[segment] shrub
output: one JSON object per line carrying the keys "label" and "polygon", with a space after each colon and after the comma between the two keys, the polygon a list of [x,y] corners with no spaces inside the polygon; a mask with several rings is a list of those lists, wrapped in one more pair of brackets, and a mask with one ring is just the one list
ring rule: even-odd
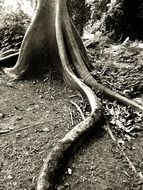
{"label": "shrub", "polygon": [[17,49],[20,48],[21,42],[28,26],[31,20],[29,16],[22,11],[18,5],[17,10],[18,11],[11,11],[9,7],[5,7],[1,8],[0,13],[0,49],[3,51],[7,50],[11,48]]}

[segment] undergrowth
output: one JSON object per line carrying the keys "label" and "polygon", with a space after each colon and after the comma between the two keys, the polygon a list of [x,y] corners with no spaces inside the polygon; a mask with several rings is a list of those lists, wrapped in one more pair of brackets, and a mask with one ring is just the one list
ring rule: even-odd
{"label": "undergrowth", "polygon": [[12,48],[17,49],[19,49],[21,44],[21,42],[26,31],[28,26],[29,26],[30,20],[31,20],[29,16],[22,11],[22,10],[18,8],[16,12],[12,11],[8,8],[2,8],[0,12],[0,48],[2,52],[3,52]]}

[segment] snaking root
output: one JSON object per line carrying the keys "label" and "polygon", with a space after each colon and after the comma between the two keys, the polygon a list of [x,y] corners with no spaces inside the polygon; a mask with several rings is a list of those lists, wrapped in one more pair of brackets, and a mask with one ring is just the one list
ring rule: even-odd
{"label": "snaking root", "polygon": [[52,64],[56,64],[57,69],[58,69],[67,83],[73,88],[80,91],[84,97],[88,100],[91,108],[91,112],[90,115],[72,129],[63,139],[59,140],[53,149],[48,155],[44,163],[36,182],[35,189],[38,190],[53,190],[55,187],[59,179],[59,175],[65,164],[68,160],[68,155],[73,153],[79,146],[86,137],[89,131],[94,130],[100,125],[102,125],[104,120],[102,106],[95,94],[91,89],[92,87],[95,91],[99,90],[105,95],[111,97],[116,100],[128,106],[134,107],[143,111],[143,106],[139,105],[135,102],[126,98],[119,94],[114,92],[98,83],[97,82],[90,73],[91,66],[88,60],[85,49],[81,40],[69,17],[65,0],[45,0],[41,1],[39,0],[35,16],[32,20],[23,40],[20,51],[10,55],[0,58],[0,63],[3,67],[6,61],[18,59],[16,63],[13,67],[3,69],[6,74],[11,77],[15,79],[22,78],[25,74],[36,61],[40,63],[41,57],[47,63],[52,62]]}

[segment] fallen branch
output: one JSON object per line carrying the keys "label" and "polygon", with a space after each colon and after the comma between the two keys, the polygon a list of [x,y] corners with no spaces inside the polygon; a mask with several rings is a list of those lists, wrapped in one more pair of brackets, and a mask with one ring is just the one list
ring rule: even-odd
{"label": "fallen branch", "polygon": [[8,84],[4,84],[0,83],[0,86],[12,88],[20,91],[21,90],[16,87],[12,85]]}
{"label": "fallen branch", "polygon": [[72,127],[74,125],[72,112],[70,112],[71,121]]}
{"label": "fallen branch", "polygon": [[3,135],[12,134],[23,131],[24,130],[30,129],[30,128],[38,126],[40,124],[44,124],[44,122],[42,123],[37,123],[33,125],[29,125],[25,127],[20,128],[13,130],[10,129],[0,130],[0,134]]}
{"label": "fallen branch", "polygon": [[1,135],[6,134],[11,132],[11,130],[10,129],[6,129],[4,130],[0,130],[0,133]]}

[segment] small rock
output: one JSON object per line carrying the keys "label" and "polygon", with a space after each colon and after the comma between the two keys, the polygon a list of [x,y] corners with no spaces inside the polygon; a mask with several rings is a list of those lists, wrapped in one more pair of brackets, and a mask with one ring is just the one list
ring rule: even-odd
{"label": "small rock", "polygon": [[33,102],[28,103],[29,106],[35,105],[35,103]]}
{"label": "small rock", "polygon": [[7,178],[8,179],[10,180],[14,178],[13,177],[10,173]]}
{"label": "small rock", "polygon": [[47,127],[43,129],[43,132],[49,132],[50,131],[48,127]]}
{"label": "small rock", "polygon": [[16,135],[17,140],[18,139],[19,139],[21,135],[18,133]]}
{"label": "small rock", "polygon": [[2,113],[0,113],[0,119],[4,118],[6,116]]}
{"label": "small rock", "polygon": [[54,97],[52,96],[50,96],[50,100],[54,100]]}
{"label": "small rock", "polygon": [[36,129],[35,133],[36,132],[49,132],[50,131],[49,128],[45,127],[47,128],[41,129]]}
{"label": "small rock", "polygon": [[63,185],[67,188],[70,187],[69,183],[65,183],[65,185]]}
{"label": "small rock", "polygon": [[72,175],[72,169],[70,168],[68,168],[68,174],[71,175]]}
{"label": "small rock", "polygon": [[15,104],[14,108],[15,110],[19,110],[19,109]]}
{"label": "small rock", "polygon": [[143,162],[141,162],[140,165],[139,165],[142,170],[143,168]]}
{"label": "small rock", "polygon": [[38,89],[37,88],[36,93],[39,93],[41,91]]}
{"label": "small rock", "polygon": [[8,127],[9,130],[13,130],[16,129],[12,126]]}
{"label": "small rock", "polygon": [[64,186],[63,185],[59,185],[57,188],[57,190],[64,190]]}
{"label": "small rock", "polygon": [[23,119],[23,117],[22,116],[18,116],[16,119],[16,121],[19,121]]}
{"label": "small rock", "polygon": [[59,185],[57,188],[57,190],[62,190],[69,189],[70,185],[67,183],[63,185]]}
{"label": "small rock", "polygon": [[13,182],[13,185],[14,187],[17,186],[18,183],[17,182]]}

